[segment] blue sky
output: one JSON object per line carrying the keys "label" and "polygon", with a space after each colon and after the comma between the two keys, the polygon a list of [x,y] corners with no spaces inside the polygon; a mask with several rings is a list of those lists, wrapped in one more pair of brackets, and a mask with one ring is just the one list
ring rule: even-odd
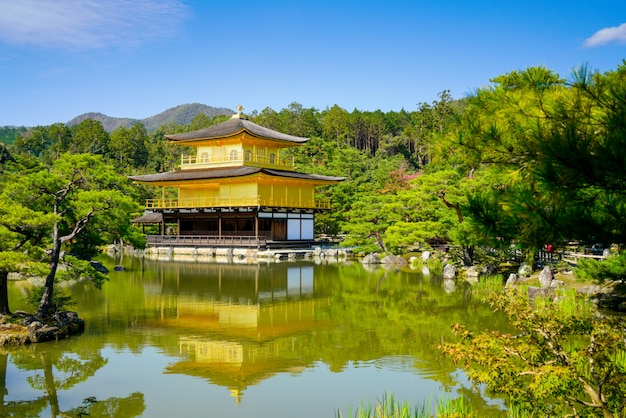
{"label": "blue sky", "polygon": [[99,112],[116,117],[147,118],[179,104],[196,103],[233,109],[241,103],[247,113],[269,107],[278,111],[294,102],[320,110],[337,105],[347,110],[382,111],[416,110],[420,102],[432,102],[442,90],[450,90],[453,98],[461,98],[500,74],[541,64],[565,77],[582,63],[602,72],[613,70],[626,58],[626,0],[424,1],[354,1],[328,0],[306,1],[94,0],[0,0],[0,125],[31,126],[65,122],[82,113]]}

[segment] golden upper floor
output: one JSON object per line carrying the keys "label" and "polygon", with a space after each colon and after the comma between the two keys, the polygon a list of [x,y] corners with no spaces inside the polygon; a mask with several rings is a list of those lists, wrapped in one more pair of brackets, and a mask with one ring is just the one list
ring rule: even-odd
{"label": "golden upper floor", "polygon": [[181,160],[181,169],[216,168],[244,166],[252,166],[293,171],[294,167],[293,159],[284,155],[285,149],[303,144],[310,139],[281,133],[261,126],[236,116],[223,123],[192,132],[165,136],[174,143],[194,148],[197,155],[182,155]]}

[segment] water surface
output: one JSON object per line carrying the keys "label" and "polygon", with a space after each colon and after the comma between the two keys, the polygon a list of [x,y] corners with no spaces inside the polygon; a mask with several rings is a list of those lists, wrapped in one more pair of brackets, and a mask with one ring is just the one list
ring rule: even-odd
{"label": "water surface", "polygon": [[[0,384],[4,385],[2,416],[76,416],[87,411],[91,416],[144,417],[199,416],[232,417],[334,417],[338,411],[354,410],[363,402],[374,402],[388,392],[412,405],[438,398],[454,399],[462,395],[485,416],[499,416],[502,403],[472,389],[464,374],[455,368],[435,347],[442,341],[451,339],[450,325],[461,322],[473,329],[504,327],[506,321],[473,297],[467,285],[445,286],[440,277],[423,270],[367,268],[358,263],[286,262],[267,263],[187,262],[158,261],[126,257],[123,261],[106,258],[102,262],[111,270],[110,279],[99,291],[85,281],[65,287],[78,304],[72,307],[86,322],[85,333],[68,340],[9,350],[0,355]],[[12,309],[24,308],[17,299],[28,291],[27,282],[11,283]],[[113,272],[115,264],[125,265],[126,271]]]}

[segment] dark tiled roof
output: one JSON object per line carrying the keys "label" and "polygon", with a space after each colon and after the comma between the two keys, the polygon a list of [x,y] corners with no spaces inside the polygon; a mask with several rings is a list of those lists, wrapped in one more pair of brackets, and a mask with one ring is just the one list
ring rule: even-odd
{"label": "dark tiled roof", "polygon": [[209,139],[216,139],[231,136],[239,133],[245,131],[254,136],[258,137],[295,143],[302,143],[307,142],[310,138],[299,137],[278,132],[253,123],[245,119],[237,118],[232,118],[227,121],[207,128],[191,132],[179,134],[166,135],[167,138],[174,141],[189,141]]}
{"label": "dark tiled roof", "polygon": [[261,170],[266,174],[276,176],[312,180],[333,181],[340,182],[346,179],[343,177],[326,176],[322,175],[301,173],[297,172],[280,170],[266,169]]}
{"label": "dark tiled roof", "polygon": [[171,182],[182,181],[212,179],[228,178],[245,176],[257,173],[263,173],[271,176],[328,182],[337,182],[345,180],[346,178],[302,173],[290,171],[266,169],[257,167],[243,166],[235,167],[207,169],[201,169],[181,170],[169,172],[145,175],[129,176],[129,180],[146,183]]}
{"label": "dark tiled roof", "polygon": [[128,178],[134,181],[145,182],[160,182],[209,179],[236,177],[244,176],[260,172],[262,169],[258,167],[242,166],[234,167],[207,169],[195,169],[181,170],[161,173],[133,176],[129,176]]}
{"label": "dark tiled roof", "polygon": [[161,213],[154,213],[146,212],[141,216],[131,221],[133,223],[146,224],[150,224],[159,223],[163,222],[163,214]]}

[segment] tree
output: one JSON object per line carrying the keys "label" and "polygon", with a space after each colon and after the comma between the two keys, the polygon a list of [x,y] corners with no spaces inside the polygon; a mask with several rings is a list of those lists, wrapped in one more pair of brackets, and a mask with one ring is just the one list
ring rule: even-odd
{"label": "tree", "polygon": [[595,315],[590,304],[580,296],[570,296],[576,300],[566,298],[548,299],[536,298],[533,304],[520,292],[512,289],[506,294],[493,294],[492,305],[506,313],[516,334],[488,331],[476,335],[462,325],[454,325],[455,333],[461,337],[461,342],[441,345],[442,351],[466,369],[470,378],[479,383],[485,383],[495,393],[508,396],[510,403],[519,410],[533,416],[574,416],[602,416],[606,418],[623,415],[626,410],[626,365],[623,360],[626,349],[624,324],[613,320]]}
{"label": "tree", "polygon": [[322,114],[322,119],[321,121],[323,138],[336,141],[338,145],[344,145],[349,133],[349,115],[347,111],[337,105],[333,105],[330,109],[326,109]]}
{"label": "tree", "polygon": [[626,189],[624,179],[626,157],[622,151],[626,143],[626,63],[616,71],[603,74],[590,72],[584,67],[566,81],[553,72],[541,67],[517,71],[495,78],[493,87],[479,90],[470,98],[453,134],[454,140],[440,145],[439,152],[456,154],[456,160],[483,185],[470,193],[466,213],[494,237],[509,241],[513,239],[522,244],[530,254],[547,243],[576,239],[603,242],[624,242],[626,238]]}
{"label": "tree", "polygon": [[[131,197],[127,179],[116,174],[111,166],[104,163],[101,156],[82,154],[65,154],[48,168],[24,175],[7,185],[0,196],[3,201],[8,201],[10,195],[13,202],[22,208],[11,212],[22,210],[48,218],[53,217],[49,236],[38,241],[34,238],[27,239],[30,244],[49,249],[49,254],[46,259],[49,267],[45,282],[43,294],[37,310],[37,317],[45,317],[49,312],[53,297],[55,280],[63,251],[69,252],[82,247],[79,243],[87,238],[91,247],[122,236],[140,244],[130,225],[131,214],[138,212],[139,208]],[[88,270],[97,285],[104,278],[78,258],[73,258],[71,265],[74,273],[83,274]],[[11,228],[10,218],[6,223]]]}
{"label": "tree", "polygon": [[20,205],[16,205],[9,201],[2,200],[8,202],[0,207],[0,315],[6,315],[11,313],[9,305],[7,282],[9,273],[15,272],[28,273],[44,273],[44,268],[40,262],[42,255],[42,249],[38,247],[55,221],[55,216],[31,210]]}
{"label": "tree", "polygon": [[37,126],[22,133],[17,137],[13,145],[14,150],[18,153],[30,155],[36,157],[42,157],[50,147],[52,143],[52,139],[48,136],[47,127]]}
{"label": "tree", "polygon": [[[65,352],[36,347],[31,350],[13,353],[12,358],[15,368],[31,371],[32,375],[28,380],[33,389],[43,392],[42,396],[34,399],[13,401],[0,404],[2,416],[39,416],[48,405],[52,416],[76,417],[87,416],[139,416],[145,411],[145,402],[141,393],[133,393],[124,398],[111,398],[99,400],[92,396],[85,399],[81,405],[68,411],[62,411],[59,398],[58,391],[67,391],[76,385],[89,379],[109,361],[98,351],[87,351]],[[12,388],[6,384],[6,369],[7,357],[0,355],[0,393],[6,394]]]}
{"label": "tree", "polygon": [[72,141],[67,152],[76,154],[81,153],[87,153],[105,155],[109,152],[109,146],[110,138],[108,133],[104,128],[101,122],[93,119],[86,119],[78,124],[71,127]]}
{"label": "tree", "polygon": [[131,168],[145,167],[148,162],[148,135],[143,124],[137,123],[130,128],[120,127],[116,128],[110,135],[110,145],[109,147],[112,158],[116,163],[118,167],[126,169]]}

